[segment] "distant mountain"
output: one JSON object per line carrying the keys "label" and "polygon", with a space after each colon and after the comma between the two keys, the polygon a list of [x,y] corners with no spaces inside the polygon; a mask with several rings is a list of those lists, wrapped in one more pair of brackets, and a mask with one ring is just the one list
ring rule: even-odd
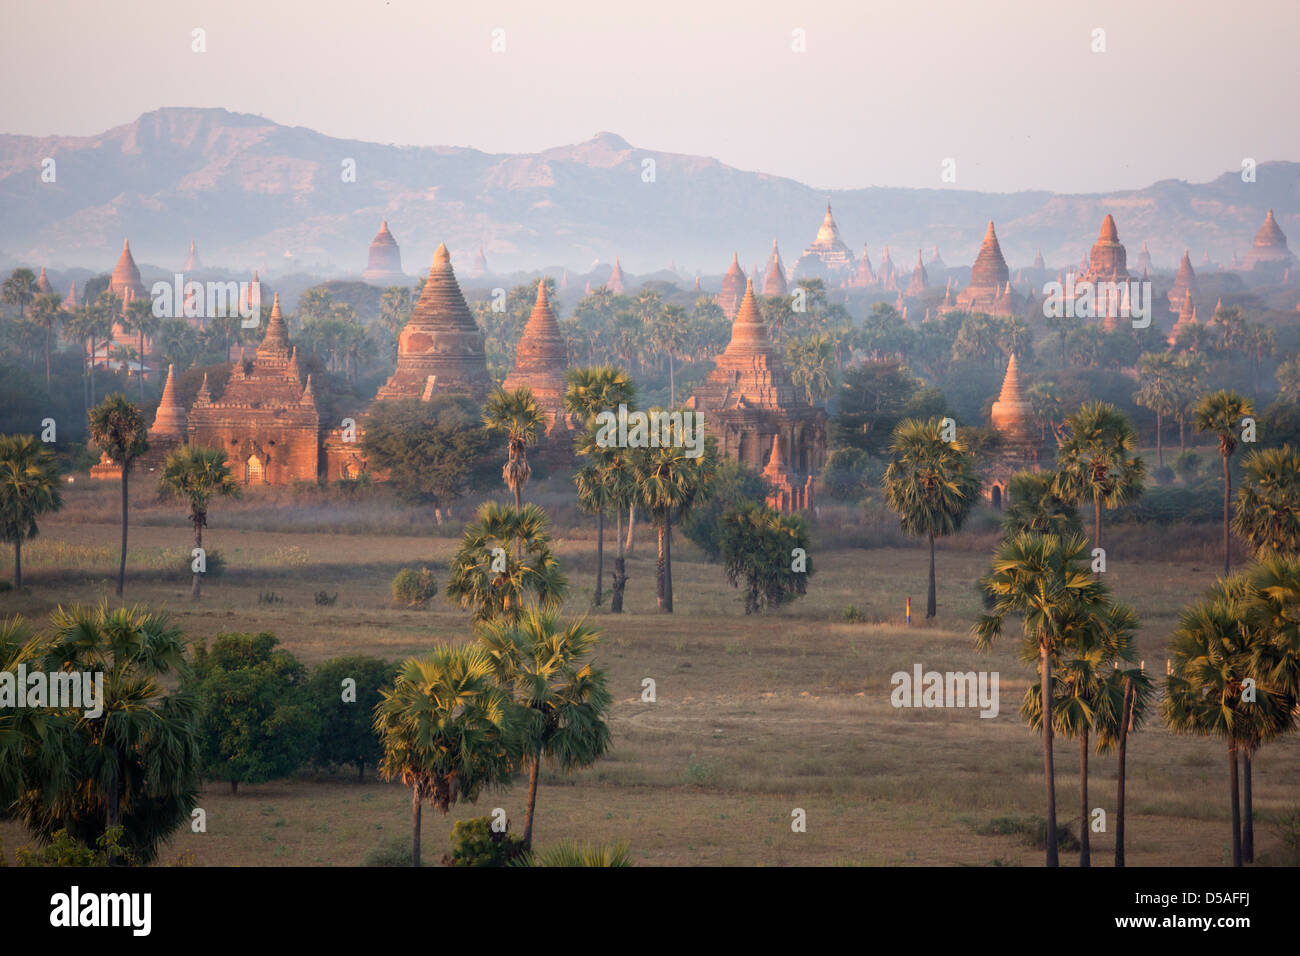
{"label": "distant mountain", "polygon": [[[674,260],[683,274],[721,274],[736,249],[745,268],[765,263],[774,236],[788,264],[812,241],[829,198],[843,237],[857,255],[866,242],[874,263],[887,244],[898,267],[910,270],[917,248],[938,246],[950,267],[970,263],[991,218],[1012,268],[1028,265],[1040,246],[1051,269],[1079,261],[1094,240],[1105,212],[1114,214],[1132,262],[1145,239],[1158,267],[1172,269],[1187,246],[1196,265],[1206,249],[1217,264],[1247,251],[1268,207],[1300,249],[1300,162],[1260,163],[1254,184],[1232,171],[1204,185],[1167,180],[1140,190],[1070,196],[1039,191],[999,194],[943,189],[864,188],[827,193],[787,178],[735,169],[710,158],[636,148],[612,133],[534,154],[491,154],[468,148],[395,146],[340,139],[221,109],[168,108],[148,113],[131,123],[88,137],[0,135],[0,248],[3,261],[109,271],[127,237],[140,266],[166,272],[181,268],[193,238],[205,264],[231,269],[357,276],[366,266],[368,245],[385,217],[400,246],[404,270],[411,276],[424,272],[440,240],[452,248],[458,269],[467,271],[481,242],[494,272],[560,266],[582,274],[618,255],[631,275],[659,271]],[[56,182],[41,182],[42,160],[55,159]],[[343,181],[347,160],[355,161],[355,182]]]}

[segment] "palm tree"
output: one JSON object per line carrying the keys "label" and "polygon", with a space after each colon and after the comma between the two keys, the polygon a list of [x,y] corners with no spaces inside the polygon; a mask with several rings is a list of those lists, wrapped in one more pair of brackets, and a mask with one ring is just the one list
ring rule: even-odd
{"label": "palm tree", "polygon": [[[1246,626],[1246,582],[1239,578],[1222,580],[1203,598],[1183,611],[1170,642],[1171,666],[1161,711],[1168,725],[1175,733],[1223,737],[1227,743],[1229,770],[1232,835],[1232,866],[1242,866],[1243,859],[1239,756],[1257,746],[1258,742],[1274,734],[1281,720],[1294,705],[1294,699],[1287,700],[1285,687],[1274,686],[1268,674],[1257,666],[1264,642],[1262,628]],[[1245,694],[1247,678],[1255,681],[1254,701]]]}
{"label": "palm tree", "polygon": [[1093,548],[1100,548],[1101,516],[1103,508],[1117,507],[1137,498],[1141,494],[1146,471],[1142,459],[1132,454],[1136,444],[1136,433],[1127,418],[1112,405],[1100,402],[1086,403],[1065,421],[1066,436],[1058,450],[1055,490],[1062,498],[1077,503],[1091,499],[1094,506]]}
{"label": "palm tree", "polygon": [[1149,706],[1154,694],[1154,685],[1141,666],[1133,668],[1131,659],[1116,659],[1116,668],[1111,678],[1122,687],[1118,714],[1106,713],[1098,728],[1098,753],[1105,753],[1114,748],[1117,755],[1117,787],[1115,845],[1115,867],[1125,867],[1126,773],[1128,736],[1142,726],[1149,711]]}
{"label": "palm tree", "polygon": [[502,620],[485,622],[478,627],[478,641],[493,661],[499,685],[510,689],[513,699],[524,708],[529,719],[523,723],[522,756],[530,762],[529,785],[523,842],[525,850],[531,849],[539,770],[542,758],[551,758],[566,772],[588,767],[607,751],[611,735],[606,719],[612,698],[605,684],[605,674],[587,661],[599,641],[599,633],[580,620],[559,626],[556,616],[530,608],[514,623]]}
{"label": "palm tree", "polygon": [[[25,792],[63,793],[67,788],[70,768],[66,748],[66,724],[71,718],[65,713],[45,708],[23,707],[0,707],[0,806],[9,807]],[[21,664],[31,670],[41,670],[48,650],[49,638],[34,633],[21,617],[0,619],[0,671],[16,675]]]}
{"label": "palm tree", "polygon": [[[480,508],[475,522],[467,527],[462,544],[452,560],[446,595],[472,611],[472,619],[477,622],[502,617],[513,621],[523,613],[525,600],[528,595],[546,611],[558,608],[567,590],[567,582],[552,551],[549,520],[543,510],[532,504],[516,509],[489,501]],[[509,554],[513,543],[517,553]]]}
{"label": "palm tree", "polygon": [[[210,500],[215,495],[226,497],[239,497],[240,488],[227,466],[227,456],[224,450],[187,445],[173,451],[166,459],[160,481],[160,489],[164,494],[189,505],[191,521],[194,527],[196,549],[202,549],[202,530],[207,524],[207,513]],[[191,596],[194,601],[200,600],[201,572],[194,571]]]}
{"label": "palm tree", "polygon": [[[602,412],[615,410],[621,405],[633,409],[635,397],[635,384],[625,371],[609,365],[577,368],[570,371],[564,401],[564,412],[577,416],[584,426],[575,443],[575,451],[579,456],[587,458],[591,471],[581,470],[582,480],[575,474],[580,500],[585,498],[584,507],[596,513],[598,532],[595,602],[596,607],[602,603],[603,581],[603,537],[605,512],[608,507],[614,506],[619,524],[619,561],[622,561],[621,514],[626,502],[616,501],[612,495],[615,483],[611,481],[607,460],[618,456],[620,449],[598,447],[591,429],[597,416]],[[622,569],[616,565],[615,579],[622,575]]]}
{"label": "palm tree", "polygon": [[508,393],[498,386],[485,404],[483,421],[488,432],[501,432],[507,436],[508,460],[502,471],[504,481],[514,495],[516,509],[521,508],[521,492],[531,476],[531,470],[527,462],[526,449],[536,443],[538,436],[545,424],[545,420],[528,386],[522,386]]}
{"label": "palm tree", "polygon": [[167,692],[167,684],[190,673],[182,634],[165,615],[141,607],[110,609],[103,603],[95,609],[58,607],[51,615],[53,636],[46,655],[45,668],[103,675],[102,714],[75,721],[71,726],[77,758],[74,769],[79,782],[64,798],[49,799],[47,795],[33,794],[19,805],[27,826],[48,837],[62,827],[89,845],[99,835],[119,825],[124,827],[127,845],[147,863],[170,832],[188,820],[197,797],[200,756],[195,703],[187,692]]}
{"label": "palm tree", "polygon": [[10,305],[17,305],[20,322],[25,316],[26,305],[31,302],[36,295],[37,277],[32,270],[25,268],[16,268],[4,282],[0,292],[0,301]]}
{"label": "palm tree", "polygon": [[833,344],[829,335],[825,333],[817,333],[789,342],[786,347],[786,360],[794,386],[801,390],[808,404],[816,404],[826,398],[834,389],[834,371]]}
{"label": "palm tree", "polygon": [[44,330],[44,353],[47,393],[49,392],[51,381],[50,365],[51,341],[54,331],[65,316],[61,306],[61,298],[54,294],[40,294],[33,299],[31,310],[31,321]]}
{"label": "palm tree", "polygon": [[703,453],[698,457],[690,457],[679,440],[680,436],[675,436],[660,447],[639,449],[631,457],[637,498],[650,515],[658,533],[657,586],[657,605],[661,613],[673,613],[673,591],[671,565],[671,541],[673,521],[687,515],[694,505],[708,497],[716,470],[716,444],[711,437],[706,439]]}
{"label": "palm tree", "polygon": [[1141,356],[1138,365],[1138,376],[1142,386],[1132,396],[1138,404],[1154,412],[1156,420],[1157,467],[1163,467],[1163,418],[1176,412],[1178,396],[1176,358],[1168,353],[1148,353]]}
{"label": "palm tree", "polygon": [[146,347],[146,336],[152,337],[158,326],[158,318],[154,315],[152,301],[147,298],[138,298],[132,300],[126,308],[123,321],[128,329],[137,333],[139,342],[138,353],[139,397],[142,405],[144,402],[144,390]]}
{"label": "palm tree", "polygon": [[1254,452],[1243,461],[1244,480],[1237,494],[1231,526],[1233,531],[1248,543],[1256,556],[1261,558],[1269,554],[1293,556],[1300,554],[1300,454],[1288,444],[1278,448],[1262,449]]}
{"label": "palm tree", "polygon": [[89,426],[92,440],[109,459],[119,465],[121,470],[121,514],[122,526],[120,563],[116,593],[119,597],[123,594],[128,532],[128,477],[134,462],[149,449],[147,429],[139,409],[128,402],[122,393],[114,393],[89,412]]}
{"label": "palm tree", "polygon": [[35,538],[38,533],[37,517],[45,513],[58,510],[62,504],[57,463],[52,452],[32,435],[0,435],[0,540],[13,543],[15,551],[14,588],[22,588],[22,569],[21,556],[22,540]]}
{"label": "palm tree", "polygon": [[623,842],[608,845],[602,843],[589,846],[578,846],[567,841],[538,855],[526,854],[511,862],[511,866],[573,869],[599,867],[632,867],[629,849]]}
{"label": "palm tree", "polygon": [[1242,427],[1242,419],[1253,414],[1253,403],[1249,399],[1231,390],[1222,390],[1205,395],[1192,411],[1194,426],[1198,432],[1211,432],[1215,434],[1223,464],[1224,491],[1223,504],[1223,527],[1224,575],[1230,574],[1231,564],[1229,529],[1230,521],[1231,479],[1229,461],[1238,446],[1238,429]]}
{"label": "palm tree", "polygon": [[1106,599],[1106,588],[1088,574],[1083,558],[1088,546],[1083,536],[1065,537],[1027,533],[1002,541],[995,552],[992,567],[982,584],[993,605],[989,613],[982,615],[973,629],[977,649],[987,651],[1002,631],[1007,616],[1016,615],[1022,617],[1023,653],[1038,656],[1042,722],[1044,745],[1044,771],[1047,801],[1046,864],[1058,866],[1055,788],[1052,746],[1055,726],[1051,704],[1052,660],[1070,633],[1069,625],[1081,614],[1100,608]]}
{"label": "palm tree", "polygon": [[1042,472],[1020,471],[1009,479],[1002,524],[1003,537],[1013,537],[1021,532],[1048,533],[1064,537],[1082,533],[1082,527],[1075,507],[1054,491],[1055,473],[1051,471]]}
{"label": "palm tree", "polygon": [[1185,426],[1192,407],[1199,397],[1202,380],[1206,370],[1204,361],[1201,356],[1195,353],[1184,352],[1178,355],[1175,364],[1176,415],[1179,425],[1179,452],[1186,451]]}
{"label": "palm tree", "polygon": [[382,780],[399,779],[412,790],[412,866],[420,866],[421,805],[428,798],[444,816],[456,801],[474,802],[482,788],[505,785],[518,758],[519,721],[516,708],[505,691],[493,684],[493,661],[482,648],[471,646],[452,648],[439,643],[428,656],[408,658],[399,669],[392,689],[381,690],[381,700],[375,710],[374,726],[385,750],[378,769]]}
{"label": "palm tree", "polygon": [[942,439],[942,421],[938,418],[927,421],[906,418],[895,427],[890,447],[891,457],[883,478],[887,505],[899,516],[904,534],[928,537],[930,556],[926,619],[933,619],[937,613],[934,539],[958,532],[978,497],[980,485],[971,457],[960,439],[949,442]]}
{"label": "palm tree", "polygon": [[[1080,740],[1080,867],[1091,867],[1090,812],[1088,793],[1088,760],[1090,736],[1095,730],[1098,753],[1109,748],[1109,738],[1105,737],[1106,728],[1118,728],[1125,702],[1125,684],[1116,665],[1118,660],[1132,656],[1132,636],[1137,628],[1137,616],[1131,607],[1108,602],[1094,606],[1078,605],[1066,612],[1062,619],[1062,637],[1053,661],[1053,731]],[[1042,694],[1040,685],[1032,685],[1026,692],[1020,711],[1032,728],[1042,730]]]}

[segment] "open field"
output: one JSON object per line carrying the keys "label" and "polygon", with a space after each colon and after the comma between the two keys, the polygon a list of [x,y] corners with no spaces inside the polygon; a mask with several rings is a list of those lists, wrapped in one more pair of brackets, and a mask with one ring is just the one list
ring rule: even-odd
{"label": "open field", "polygon": [[[573,778],[543,772],[535,835],[541,848],[563,839],[628,841],[637,864],[1041,864],[1043,853],[1014,836],[980,835],[994,819],[1042,813],[1041,746],[1017,715],[1032,670],[1017,659],[1015,636],[986,656],[975,654],[968,630],[980,607],[973,583],[986,566],[991,534],[968,535],[939,545],[939,623],[923,625],[926,556],[922,544],[817,550],[807,598],[770,617],[745,617],[738,592],[679,535],[674,540],[675,615],[654,614],[654,538],[641,526],[630,566],[627,614],[590,613],[605,635],[599,658],[614,694],[612,754]],[[388,583],[400,566],[430,564],[442,585],[466,507],[443,535],[396,533],[427,530],[427,517],[370,502],[359,508],[383,533],[329,531],[350,521],[341,503],[283,519],[297,530],[253,531],[253,526],[280,527],[266,501],[214,506],[204,544],[225,556],[227,571],[205,582],[203,603],[191,605],[187,575],[161,571],[187,556],[192,534],[179,507],[150,505],[142,488],[131,530],[126,600],[167,606],[193,640],[228,630],[268,630],[308,663],[355,652],[395,659],[427,649],[432,641],[468,639],[467,615],[438,598],[429,611],[392,608]],[[177,835],[159,858],[188,854],[197,865],[354,865],[382,841],[409,836],[409,791],[343,772],[242,787],[236,798],[217,780],[201,796],[209,832]],[[1129,741],[1129,865],[1218,865],[1228,854],[1226,751],[1216,740],[1174,737],[1156,723]],[[25,593],[0,592],[0,614],[20,613],[38,626],[56,604],[112,599],[118,536],[116,486],[68,487],[65,511],[43,520],[40,537],[24,549]],[[1180,548],[1177,529],[1159,532],[1115,532],[1107,580],[1143,617],[1141,645],[1148,669],[1163,674],[1165,640],[1179,608],[1215,579],[1214,533],[1197,529]],[[1002,708],[996,719],[981,719],[976,710],[895,710],[889,703],[891,674],[919,663],[932,670],[999,670]],[[1300,737],[1264,747],[1255,763],[1256,844],[1259,862],[1285,862],[1273,818],[1300,802]],[[594,573],[594,528],[558,528],[557,550],[571,581],[566,614],[587,612]],[[1078,744],[1057,740],[1058,816],[1078,830]],[[482,815],[499,806],[522,822],[523,781],[452,812],[453,819]],[[1090,803],[1114,814],[1114,758],[1091,757]],[[448,850],[451,821],[425,810],[424,859],[435,862]],[[27,841],[21,825],[6,820],[0,834],[9,853]],[[1093,863],[1110,864],[1110,834],[1094,834]],[[850,603],[864,609],[870,623],[845,624],[840,613]],[[791,810],[807,810],[807,833],[791,833]],[[641,703],[641,680],[655,679],[658,702]],[[1125,541],[1139,554],[1168,553],[1167,560],[1125,558]],[[318,589],[340,595],[332,607],[313,603]],[[913,596],[913,626],[903,624],[903,599]],[[12,574],[12,551],[0,558],[0,576]],[[606,540],[606,587],[613,553],[612,530]],[[259,593],[274,591],[283,603],[259,604]]]}

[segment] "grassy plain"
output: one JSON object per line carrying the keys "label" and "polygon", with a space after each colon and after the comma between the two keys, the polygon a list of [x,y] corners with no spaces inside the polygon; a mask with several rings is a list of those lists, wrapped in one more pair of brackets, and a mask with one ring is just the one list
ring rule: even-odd
{"label": "grassy plain", "polygon": [[[613,690],[614,751],[592,769],[572,777],[544,771],[538,805],[536,842],[627,840],[638,865],[1041,864],[1042,852],[1015,835],[988,835],[1000,818],[1027,818],[1042,812],[1041,745],[1017,715],[1032,670],[1018,659],[1015,636],[986,656],[975,653],[968,631],[980,608],[974,586],[993,544],[991,516],[940,548],[938,622],[923,623],[926,553],[890,532],[855,534],[827,511],[815,538],[809,596],[776,614],[746,618],[738,592],[679,535],[674,540],[675,615],[654,614],[654,538],[649,528],[638,528],[624,615],[589,608],[595,564],[595,531],[554,490],[558,552],[571,581],[566,615],[589,613],[605,634],[598,656]],[[179,506],[156,503],[142,487],[134,504],[126,600],[168,607],[192,640],[227,631],[270,631],[308,664],[355,652],[393,659],[470,637],[467,616],[438,597],[428,611],[393,608],[388,585],[399,567],[425,564],[442,582],[469,506],[437,534],[427,514],[378,501],[348,503],[280,490],[214,506],[204,544],[225,557],[225,573],[206,581],[202,603],[191,604],[184,572],[192,535]],[[409,836],[408,791],[342,770],[241,788],[237,797],[216,780],[201,794],[209,831],[176,835],[160,859],[186,856],[198,865],[356,865],[373,847]],[[1155,721],[1129,743],[1129,865],[1219,865],[1228,854],[1226,752],[1217,740],[1174,737]],[[119,529],[115,486],[91,485],[68,486],[66,509],[42,522],[40,537],[23,550],[27,588],[0,594],[0,615],[19,613],[40,626],[54,605],[112,600]],[[1215,580],[1215,528],[1171,529],[1116,529],[1110,536],[1108,581],[1142,616],[1141,648],[1149,670],[1163,674],[1165,641],[1180,607]],[[999,670],[1002,710],[996,719],[981,719],[976,710],[893,709],[890,676],[919,662],[928,670]],[[1255,763],[1256,853],[1260,863],[1288,861],[1273,820],[1300,802],[1300,736],[1262,750]],[[451,820],[486,814],[498,806],[522,820],[523,781],[441,818],[426,810],[423,854],[435,862],[449,849]],[[1058,815],[1078,832],[1077,743],[1057,741]],[[1092,756],[1089,803],[1113,813],[1115,760]],[[4,821],[0,833],[8,852],[28,841],[20,824]],[[1094,863],[1110,865],[1111,835],[1094,835]],[[841,611],[850,604],[864,610],[867,623],[844,624]],[[807,833],[791,832],[793,809],[807,811]],[[641,702],[642,679],[656,682],[657,702]],[[317,606],[314,593],[338,594],[333,606]],[[903,621],[904,597],[912,595],[912,626]],[[0,575],[11,576],[12,553],[3,554]]]}

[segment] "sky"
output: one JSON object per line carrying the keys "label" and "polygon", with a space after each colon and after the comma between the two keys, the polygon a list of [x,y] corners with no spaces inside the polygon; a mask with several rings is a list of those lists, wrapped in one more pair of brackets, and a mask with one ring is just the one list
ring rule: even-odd
{"label": "sky", "polygon": [[[1300,62],[1293,53],[1300,28],[1298,0],[1264,0],[1226,5],[1218,0],[855,0],[851,2],[620,0],[445,4],[444,0],[317,0],[313,2],[41,0],[8,6],[0,50],[0,133],[79,135],[96,134],[159,107],[222,107],[344,138],[396,144],[469,146],[490,152],[532,152],[614,131],[639,148],[711,156],[738,168],[790,177],[817,188],[938,187],[948,159],[958,188],[1003,192],[1028,189],[1087,193],[1141,187],[1162,179],[1210,180],[1249,159],[1300,160]],[[193,52],[195,29],[203,30],[206,52]]]}

